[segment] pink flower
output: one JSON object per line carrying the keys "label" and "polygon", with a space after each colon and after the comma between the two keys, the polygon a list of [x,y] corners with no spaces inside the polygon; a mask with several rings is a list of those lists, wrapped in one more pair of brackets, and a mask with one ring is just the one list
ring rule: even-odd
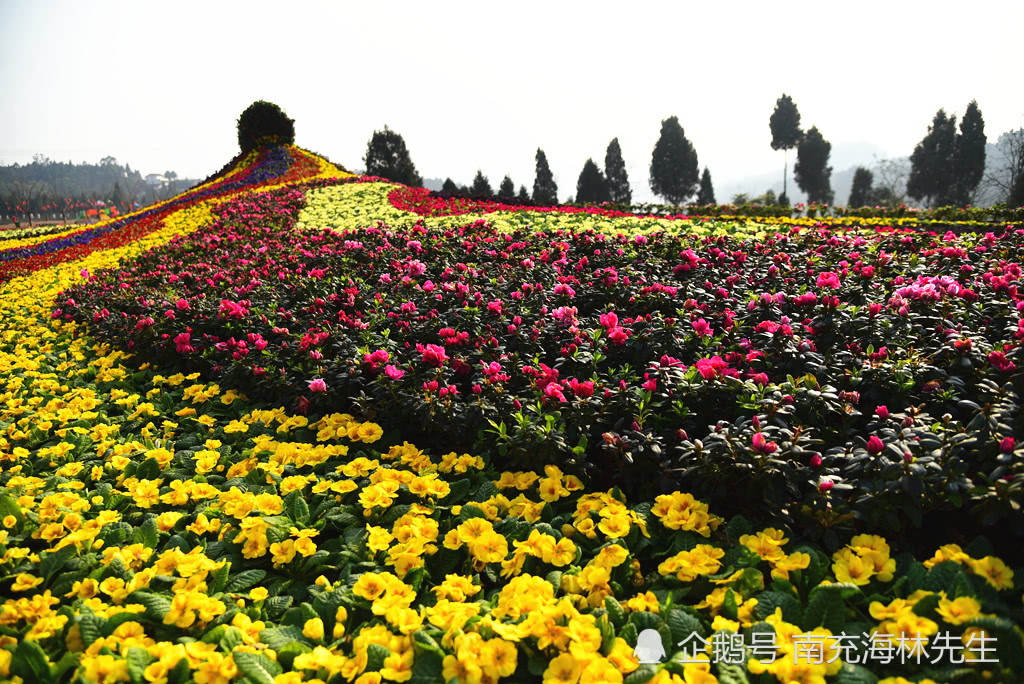
{"label": "pink flower", "polygon": [[396,366],[389,364],[385,368],[385,372],[386,376],[394,380],[400,379],[404,376],[406,372],[397,368]]}
{"label": "pink flower", "polygon": [[600,315],[599,319],[601,325],[608,329],[616,328],[618,324],[618,316],[613,312],[608,312],[610,313]]}
{"label": "pink flower", "polygon": [[422,354],[423,361],[429,364],[440,368],[449,358],[446,353],[445,347],[433,344],[429,344],[424,347]]}
{"label": "pink flower", "polygon": [[874,435],[872,435],[866,445],[867,451],[873,455],[878,455],[884,448],[884,444],[881,439]]}
{"label": "pink flower", "polygon": [[1010,436],[1005,438],[1001,440],[1000,445],[1000,449],[1002,453],[1012,453],[1015,447],[1015,441],[1014,437]]}
{"label": "pink flower", "polygon": [[177,353],[182,354],[194,351],[194,349],[190,343],[190,334],[187,332],[183,332],[176,336],[173,341],[175,342]]}
{"label": "pink flower", "polygon": [[869,315],[873,317],[877,315],[882,310],[882,305],[878,303],[871,303],[869,306]]}
{"label": "pink flower", "polygon": [[657,382],[656,378],[651,378],[646,381],[642,385],[645,390],[652,392],[656,390],[657,386]]}
{"label": "pink flower", "polygon": [[310,391],[317,393],[323,393],[327,391],[327,386],[325,381],[321,378],[317,378],[312,380],[307,381]]}
{"label": "pink flower", "polygon": [[812,467],[817,468],[821,466],[823,461],[820,454],[814,454],[811,458],[810,463]]}
{"label": "pink flower", "polygon": [[777,450],[777,444],[774,442],[767,441],[762,432],[758,432],[753,435],[752,442],[754,450],[763,454],[771,454]]}
{"label": "pink flower", "polygon": [[830,480],[821,480],[818,487],[821,493],[825,493],[829,491],[834,487],[834,483]]}
{"label": "pink flower", "polygon": [[700,318],[695,321],[692,321],[691,324],[696,334],[701,337],[709,337],[712,335],[712,331],[711,327],[705,319]]}
{"label": "pink flower", "polygon": [[889,417],[890,413],[886,405],[878,405],[875,410],[875,414],[880,418],[884,420]]}
{"label": "pink flower", "polygon": [[593,381],[580,382],[575,378],[568,380],[567,384],[577,397],[584,398],[592,396],[594,392],[594,385]]}
{"label": "pink flower", "polygon": [[833,289],[838,289],[841,285],[838,275],[833,272],[830,271],[819,274],[816,283],[818,287],[827,287]]}
{"label": "pink flower", "polygon": [[576,292],[569,284],[560,283],[555,285],[553,290],[554,294],[563,294],[569,297],[575,296]]}
{"label": "pink flower", "polygon": [[88,268],[83,268],[80,272],[81,277],[84,278],[88,279],[89,277],[89,272]]}

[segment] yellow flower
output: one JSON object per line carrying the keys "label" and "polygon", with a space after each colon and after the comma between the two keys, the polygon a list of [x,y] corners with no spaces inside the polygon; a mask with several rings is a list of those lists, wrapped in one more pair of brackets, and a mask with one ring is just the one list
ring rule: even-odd
{"label": "yellow flower", "polygon": [[980,616],[981,614],[981,607],[978,601],[971,597],[963,596],[952,600],[945,598],[941,598],[936,612],[949,624],[958,625]]}
{"label": "yellow flower", "polygon": [[985,578],[992,586],[998,590],[1010,589],[1013,585],[1013,572],[999,557],[987,556],[979,560],[968,559],[967,562],[973,572]]}
{"label": "yellow flower", "polygon": [[576,684],[583,670],[582,663],[570,653],[563,653],[552,660],[546,669],[543,674],[543,684]]}
{"label": "yellow flower", "polygon": [[44,581],[43,578],[37,577],[27,573],[22,573],[17,575],[14,583],[11,588],[12,591],[17,592],[21,592],[26,591],[40,584]]}
{"label": "yellow flower", "polygon": [[268,597],[269,593],[267,589],[263,587],[255,587],[250,590],[249,595],[250,599],[254,601],[263,601]]}
{"label": "yellow flower", "polygon": [[312,618],[305,621],[302,631],[302,634],[306,637],[315,641],[319,641],[323,639],[324,635],[324,625],[322,619],[318,618]]}

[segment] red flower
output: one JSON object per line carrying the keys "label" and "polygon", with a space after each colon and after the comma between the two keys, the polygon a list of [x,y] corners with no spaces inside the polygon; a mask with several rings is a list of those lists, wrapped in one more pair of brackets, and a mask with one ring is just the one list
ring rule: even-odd
{"label": "red flower", "polygon": [[884,448],[884,444],[881,439],[874,435],[872,435],[866,445],[866,449],[873,455],[878,455]]}

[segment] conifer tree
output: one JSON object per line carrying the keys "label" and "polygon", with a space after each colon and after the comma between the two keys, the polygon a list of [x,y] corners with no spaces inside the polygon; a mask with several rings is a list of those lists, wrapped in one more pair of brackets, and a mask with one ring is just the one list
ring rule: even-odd
{"label": "conifer tree", "polygon": [[851,191],[848,201],[848,207],[853,208],[862,207],[867,205],[873,195],[873,175],[871,171],[864,167],[857,167],[853,179]]}
{"label": "conifer tree", "polygon": [[628,176],[617,137],[609,143],[605,157],[605,175],[610,201],[623,204],[631,204],[631,191]]}
{"label": "conifer tree", "polygon": [[907,194],[917,200],[922,200],[934,206],[943,206],[951,204],[954,200],[954,193],[956,153],[956,116],[947,116],[944,109],[939,108],[924,138],[916,145],[911,157],[911,169],[907,184]]}
{"label": "conifer tree", "polygon": [[800,114],[791,97],[784,93],[777,101],[776,106],[770,118],[770,128],[772,136],[771,146],[773,150],[784,149],[784,184],[782,197],[786,198],[785,204],[788,204],[788,150],[792,149],[798,145],[803,135],[800,126]]}
{"label": "conifer tree", "polygon": [[521,185],[518,193],[517,200],[525,202],[530,200],[530,196],[528,191],[525,186],[526,185]]}
{"label": "conifer tree", "polygon": [[799,186],[807,195],[810,202],[831,204],[833,197],[830,182],[832,167],[828,166],[831,144],[825,140],[816,127],[812,127],[803,137],[797,148],[797,161],[794,167],[794,176]]}
{"label": "conifer tree", "polygon": [[671,204],[682,204],[693,194],[699,180],[699,170],[697,153],[685,135],[676,115],[662,121],[660,136],[652,152],[652,159],[650,169],[650,186],[653,193],[662,197]]}
{"label": "conifer tree", "polygon": [[375,131],[369,141],[364,159],[366,167],[366,175],[383,177],[394,182],[402,183],[409,186],[421,187],[423,183],[422,177],[418,173],[411,159],[402,136],[385,126],[384,131]]}
{"label": "conifer tree", "polygon": [[706,166],[702,174],[696,201],[697,204],[703,206],[716,204],[716,201],[710,173]]}
{"label": "conifer tree", "polygon": [[482,174],[482,170],[478,169],[470,190],[470,191],[473,196],[484,197],[489,197],[493,196],[493,191],[487,178],[487,177]]}
{"label": "conifer tree", "polygon": [[558,204],[557,193],[557,186],[549,167],[546,156],[542,149],[538,148],[535,156],[536,164],[536,172],[533,190],[533,200],[540,205],[550,206]]}
{"label": "conifer tree", "polygon": [[515,187],[513,182],[507,174],[500,184],[497,196],[502,199],[507,200],[513,199],[515,195]]}
{"label": "conifer tree", "polygon": [[591,157],[587,159],[582,170],[577,183],[576,202],[581,204],[588,203],[601,203],[609,200],[608,185],[605,178]]}
{"label": "conifer tree", "polygon": [[955,171],[953,200],[957,206],[966,206],[972,203],[975,192],[984,176],[987,138],[984,132],[984,121],[976,100],[972,100],[969,104],[960,124],[959,131],[955,144]]}

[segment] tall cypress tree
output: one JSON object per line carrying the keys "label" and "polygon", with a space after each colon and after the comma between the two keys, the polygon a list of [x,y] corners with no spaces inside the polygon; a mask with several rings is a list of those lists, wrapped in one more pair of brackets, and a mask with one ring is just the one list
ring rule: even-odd
{"label": "tall cypress tree", "polygon": [[536,164],[536,172],[533,190],[533,200],[539,204],[549,206],[558,204],[557,193],[557,185],[548,164],[546,156],[542,149],[538,148],[535,156]]}
{"label": "tall cypress tree", "polygon": [[966,206],[972,203],[974,193],[981,181],[985,170],[986,148],[987,139],[984,130],[984,121],[976,100],[971,100],[961,121],[955,145],[955,161],[954,200],[958,206]]}
{"label": "tall cypress tree", "polygon": [[696,200],[696,204],[703,206],[708,205],[712,205],[717,203],[715,197],[711,176],[708,168],[706,166],[702,174]]}
{"label": "tall cypress tree", "polygon": [[580,204],[589,203],[601,203],[609,200],[608,185],[605,178],[591,157],[587,159],[579,177],[575,201]]}
{"label": "tall cypress tree", "polygon": [[489,197],[493,196],[493,191],[488,179],[482,174],[482,170],[478,169],[470,190],[470,191],[473,196],[484,197]]}
{"label": "tall cypress tree", "polygon": [[617,203],[627,204],[631,203],[631,190],[629,184],[628,176],[617,137],[610,142],[607,148],[605,158],[605,176],[610,200]]}
{"label": "tall cypress tree", "polygon": [[510,177],[506,175],[500,184],[497,196],[502,199],[507,200],[513,199],[515,195],[515,189],[514,184]]}
{"label": "tall cypress tree", "polygon": [[517,199],[524,202],[530,200],[530,196],[525,186],[526,185],[521,185],[518,192]]}
{"label": "tall cypress tree", "polygon": [[940,108],[936,114],[926,136],[916,145],[911,157],[911,169],[907,183],[907,194],[917,200],[924,200],[933,206],[942,206],[951,204],[954,200],[954,195],[956,152],[956,116],[947,116],[944,110]]}
{"label": "tall cypress tree", "polygon": [[809,201],[828,204],[832,203],[833,195],[830,183],[832,168],[828,166],[831,144],[825,140],[816,127],[812,127],[804,136],[797,148],[797,161],[794,167],[794,176],[799,186],[808,196]]}
{"label": "tall cypress tree", "polygon": [[854,176],[850,195],[848,201],[848,207],[852,208],[863,207],[869,203],[869,199],[872,195],[873,173],[865,167],[857,167]]}
{"label": "tall cypress tree", "polygon": [[692,195],[699,180],[699,169],[697,153],[685,135],[676,115],[662,121],[660,136],[652,152],[652,159],[650,169],[650,186],[653,193],[663,197],[671,204],[682,204]]}
{"label": "tall cypress tree", "polygon": [[375,131],[369,141],[364,159],[366,167],[366,176],[379,176],[389,180],[411,186],[421,187],[423,183],[422,178],[418,173],[410,157],[402,136],[385,126],[384,131]]}
{"label": "tall cypress tree", "polygon": [[788,150],[794,148],[799,144],[803,134],[800,128],[800,114],[791,97],[784,93],[777,101],[776,106],[770,118],[770,128],[772,136],[771,146],[773,150],[784,149],[784,185],[782,197],[785,197],[788,205],[787,185],[788,181]]}

